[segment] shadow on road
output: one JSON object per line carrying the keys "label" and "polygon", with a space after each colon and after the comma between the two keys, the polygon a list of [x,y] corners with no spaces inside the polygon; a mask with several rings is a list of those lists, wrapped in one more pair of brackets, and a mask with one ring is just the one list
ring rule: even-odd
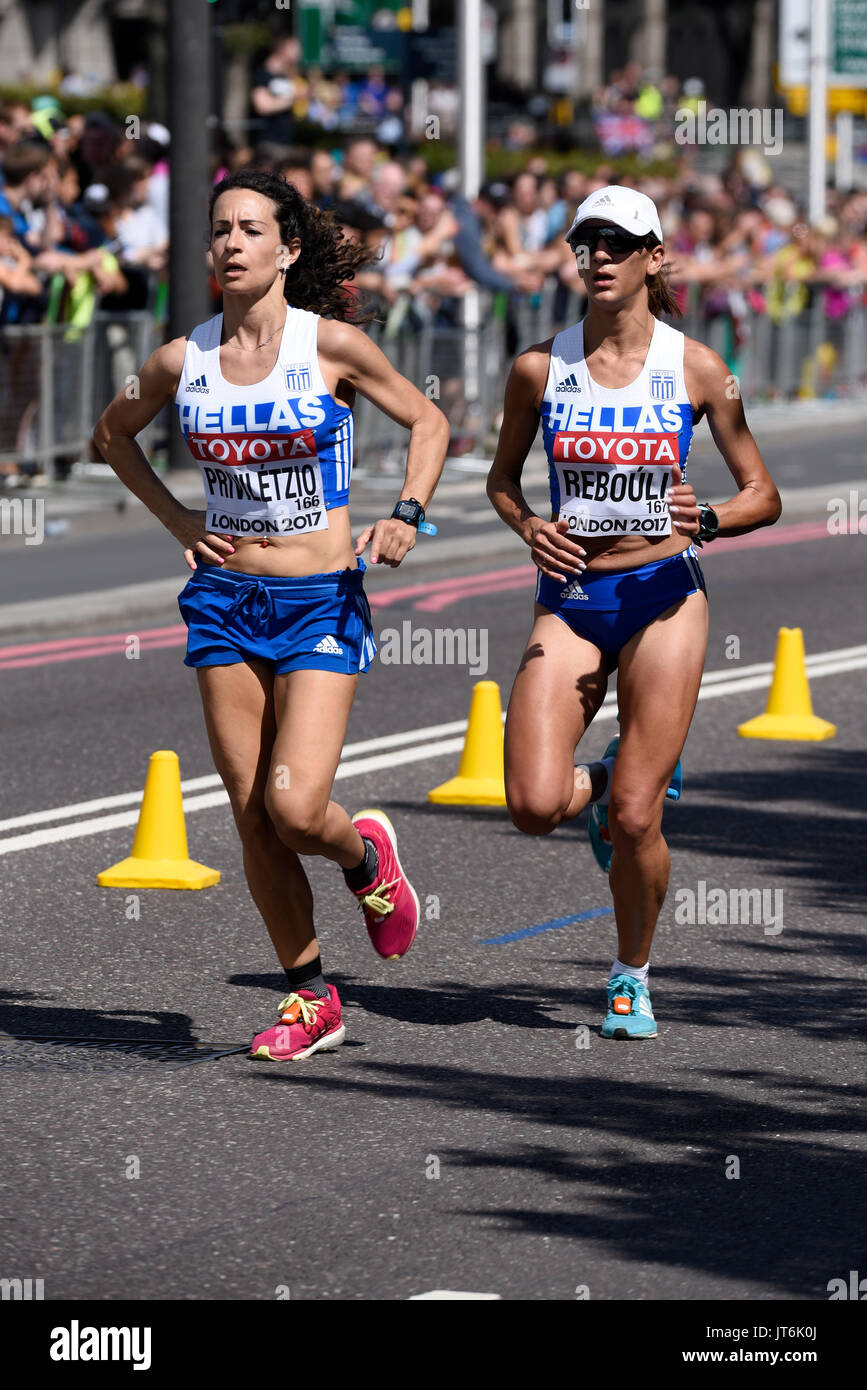
{"label": "shadow on road", "polygon": [[[867,1121],[865,1090],[754,1070],[705,1069],[709,1085],[663,1084],[606,1077],[519,1076],[447,1066],[368,1063],[354,1075],[307,1074],[307,1086],[392,1100],[426,1101],[431,1105],[431,1133],[436,1133],[444,1109],[491,1120],[485,1147],[437,1148],[444,1174],[450,1166],[502,1174],[493,1187],[503,1198],[498,1206],[450,1207],[448,1213],[501,1229],[584,1242],[583,1262],[574,1277],[592,1286],[592,1249],[646,1266],[688,1267],[715,1279],[751,1280],[794,1297],[827,1298],[828,1280],[848,1275],[865,1220],[861,1149]],[[510,1141],[509,1128],[512,1122],[541,1127],[539,1144]],[[725,1176],[733,1157],[741,1165],[738,1179]],[[755,1085],[755,1100],[730,1092]],[[262,1081],[281,1086],[288,1078],[268,1074]],[[527,1191],[541,1194],[537,1203],[526,1204]],[[519,1203],[510,1205],[510,1185]]]}

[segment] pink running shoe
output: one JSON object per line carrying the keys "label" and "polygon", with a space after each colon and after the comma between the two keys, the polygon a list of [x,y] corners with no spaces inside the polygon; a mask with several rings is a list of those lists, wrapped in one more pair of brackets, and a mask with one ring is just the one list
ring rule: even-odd
{"label": "pink running shoe", "polygon": [[395,831],[387,816],[379,810],[365,810],[352,817],[352,822],[361,835],[372,840],[376,847],[379,864],[379,877],[365,889],[353,890],[363,912],[369,937],[377,953],[386,960],[399,959],[408,952],[415,938],[420,918],[420,907],[418,898],[402,869],[398,857]]}
{"label": "pink running shoe", "polygon": [[309,989],[289,994],[279,1005],[280,1017],[276,1025],[255,1036],[252,1042],[250,1056],[276,1061],[297,1060],[307,1057],[317,1051],[335,1048],[344,1040],[345,1028],[342,1023],[340,999],[335,985],[328,985],[330,999],[318,999]]}

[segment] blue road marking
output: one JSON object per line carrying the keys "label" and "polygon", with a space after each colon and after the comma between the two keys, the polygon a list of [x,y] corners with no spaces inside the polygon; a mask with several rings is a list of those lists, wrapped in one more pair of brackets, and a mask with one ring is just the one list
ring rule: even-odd
{"label": "blue road marking", "polygon": [[577,915],[552,920],[497,937],[481,940],[481,944],[504,944],[545,932],[559,929],[575,923],[606,915],[613,915],[613,907],[603,907],[591,909]]}

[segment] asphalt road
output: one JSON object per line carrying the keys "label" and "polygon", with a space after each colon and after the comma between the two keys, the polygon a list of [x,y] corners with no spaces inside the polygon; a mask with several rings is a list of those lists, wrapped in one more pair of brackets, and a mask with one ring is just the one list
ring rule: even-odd
{"label": "asphalt road", "polygon": [[[6,949],[0,1008],[0,1071],[5,1087],[0,1275],[45,1279],[45,1299],[276,1299],[399,1299],[443,1288],[520,1299],[598,1299],[827,1300],[827,1282],[863,1265],[863,923],[867,760],[863,542],[795,522],[782,543],[704,551],[712,610],[706,684],[686,746],[684,798],[664,816],[673,872],[653,951],[651,985],[660,1037],[643,1045],[606,1042],[598,1034],[614,938],[608,888],[589,851],[584,818],[539,841],[518,835],[503,811],[432,807],[426,791],[456,771],[460,734],[412,732],[465,720],[474,678],[463,666],[376,665],[360,682],[348,745],[402,734],[392,750],[348,753],[335,794],[352,811],[373,803],[388,810],[427,916],[409,957],[392,965],[374,957],[355,906],[333,865],[310,860],[324,964],[344,1000],[347,1042],[338,1050],[289,1067],[250,1062],[239,1049],[271,1022],[283,981],[246,887],[228,804],[194,805],[215,783],[193,672],[182,665],[176,608],[140,625],[141,656],[127,660],[119,640],[64,645],[62,633],[4,638],[0,749],[0,917]],[[466,559],[437,563],[419,548],[404,571],[371,578],[376,628],[464,626],[488,631],[488,670],[506,699],[530,622],[531,590],[520,550],[486,558],[472,546],[489,523],[466,527]],[[183,779],[212,779],[187,793],[190,856],[222,871],[220,884],[201,893],[143,892],[136,921],[124,890],[98,888],[95,874],[129,853],[134,828],[87,829],[113,810],[104,799],[140,792],[150,752],[176,749]],[[768,675],[743,673],[771,659],[780,625],[803,628],[816,713],[838,725],[835,739],[816,744],[743,741],[735,725],[764,709]],[[678,924],[677,892],[766,889],[780,910],[778,933],[761,921]],[[781,444],[777,469],[806,467],[803,483],[858,476],[855,435],[842,434],[833,449]],[[77,584],[97,560],[70,541],[38,549],[45,571]],[[609,712],[590,729],[581,755],[598,756],[616,726]],[[122,540],[127,573],[152,574],[133,530]],[[154,1046],[123,1052],[114,1039],[143,1040]],[[166,1045],[213,1043],[212,1053]]]}

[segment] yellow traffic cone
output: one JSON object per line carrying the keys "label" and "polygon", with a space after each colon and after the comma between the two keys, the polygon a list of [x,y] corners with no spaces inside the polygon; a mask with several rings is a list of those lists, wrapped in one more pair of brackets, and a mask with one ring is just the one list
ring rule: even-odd
{"label": "yellow traffic cone", "polygon": [[159,749],[150,756],[145,787],[131,856],[97,875],[97,881],[102,886],[141,888],[198,889],[219,883],[220,872],[189,859],[183,809],[178,755],[172,751]]}
{"label": "yellow traffic cone", "polygon": [[476,682],[473,691],[466,737],[457,776],[428,792],[428,800],[432,803],[505,806],[503,736],[502,715],[499,689],[497,683],[489,680]]}
{"label": "yellow traffic cone", "polygon": [[783,628],[779,629],[772,682],[765,713],[738,726],[737,734],[748,738],[819,741],[836,736],[836,726],[814,715],[806,671],[803,637],[801,628]]}

